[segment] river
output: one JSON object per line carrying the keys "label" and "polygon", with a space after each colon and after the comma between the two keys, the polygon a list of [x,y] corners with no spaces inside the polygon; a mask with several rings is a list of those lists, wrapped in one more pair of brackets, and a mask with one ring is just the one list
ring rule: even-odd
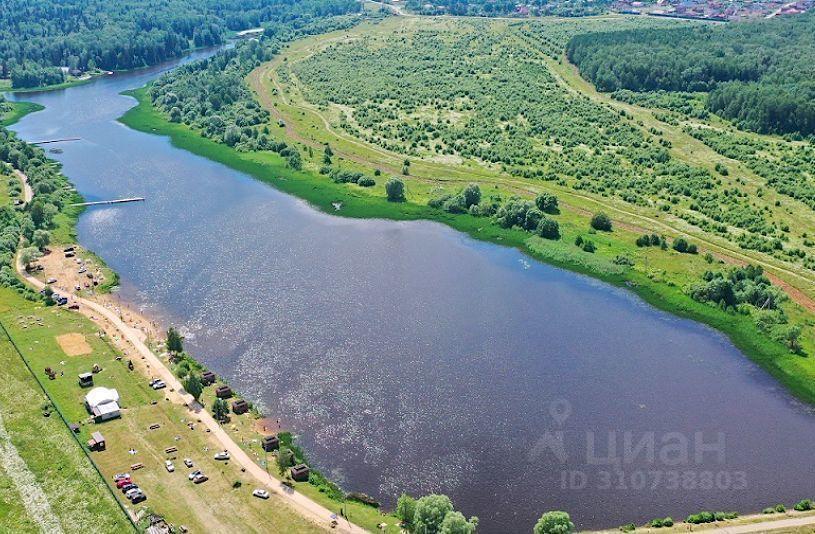
{"label": "river", "polygon": [[142,195],[147,202],[87,209],[78,222],[79,242],[100,255],[122,278],[121,294],[163,322],[183,327],[191,353],[295,431],[316,465],[348,489],[366,492],[391,505],[400,492],[446,492],[465,513],[481,517],[481,532],[528,532],[542,511],[567,509],[580,528],[594,528],[707,509],[753,511],[778,502],[792,503],[815,493],[811,447],[815,440],[815,417],[721,335],[705,326],[657,311],[627,291],[527,259],[516,250],[479,242],[436,223],[345,219],[321,212],[239,172],[171,146],[168,139],[130,130],[116,121],[135,101],[119,92],[141,86],[175,64],[112,76],[66,90],[21,95],[47,109],[27,116],[13,128],[26,140],[76,136],[82,140],[60,144],[64,172],[88,201]]}

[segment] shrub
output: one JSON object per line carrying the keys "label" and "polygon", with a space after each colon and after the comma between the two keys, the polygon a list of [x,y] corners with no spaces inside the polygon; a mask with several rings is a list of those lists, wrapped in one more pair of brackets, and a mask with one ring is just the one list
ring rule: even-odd
{"label": "shrub", "polygon": [[556,240],[560,238],[559,227],[558,222],[546,217],[542,217],[538,224],[536,231],[539,236],[548,239]]}
{"label": "shrub", "polygon": [[808,511],[813,509],[813,504],[812,500],[808,499],[803,499],[794,505],[794,509],[797,511]]}
{"label": "shrub", "polygon": [[533,534],[568,534],[574,531],[574,525],[571,521],[568,513],[561,511],[551,511],[543,514],[534,527]]}
{"label": "shrub", "polygon": [[603,231],[612,231],[612,221],[606,214],[601,212],[602,213],[595,214],[590,221],[590,225],[593,229]]}
{"label": "shrub", "polygon": [[357,184],[362,187],[372,187],[376,185],[376,180],[370,177],[363,177],[359,179],[358,178]]}
{"label": "shrub", "polygon": [[594,243],[590,240],[587,240],[583,242],[583,244],[582,249],[586,252],[593,253],[596,251],[596,247]]}
{"label": "shrub", "polygon": [[783,513],[786,512],[786,508],[784,504],[777,504],[775,507],[775,511],[779,513]]}
{"label": "shrub", "polygon": [[385,186],[387,197],[388,200],[392,202],[401,202],[405,200],[405,190],[404,183],[401,179],[397,178],[392,178],[388,180]]}
{"label": "shrub", "polygon": [[535,202],[536,205],[539,210],[545,213],[558,213],[558,199],[555,195],[548,193],[541,193],[536,197]]}
{"label": "shrub", "polygon": [[480,203],[481,199],[481,193],[480,188],[478,184],[471,183],[464,188],[461,194],[462,194],[466,208],[470,208],[472,205],[476,205]]}

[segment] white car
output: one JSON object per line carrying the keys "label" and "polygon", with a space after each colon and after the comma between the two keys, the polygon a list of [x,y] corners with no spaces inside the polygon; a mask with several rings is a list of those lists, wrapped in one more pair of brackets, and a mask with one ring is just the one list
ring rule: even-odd
{"label": "white car", "polygon": [[175,469],[175,467],[172,461],[168,460],[166,460],[165,463],[165,467],[168,472],[173,472]]}
{"label": "white car", "polygon": [[264,489],[255,489],[252,493],[253,496],[263,499],[269,499],[270,495],[268,491]]}
{"label": "white car", "polygon": [[193,466],[194,465],[192,460],[188,458],[185,458],[183,461],[186,467],[188,468],[192,468]]}
{"label": "white car", "polygon": [[151,388],[155,390],[157,390],[165,388],[166,386],[165,382],[159,379],[156,379],[150,383]]}
{"label": "white car", "polygon": [[57,282],[57,279],[52,277],[50,278],[48,278],[46,282],[48,284],[53,284]]}
{"label": "white car", "polygon": [[224,451],[219,452],[214,455],[214,459],[223,461],[231,459],[230,458],[230,454],[228,451],[224,450]]}
{"label": "white car", "polygon": [[189,480],[193,480],[196,477],[203,474],[200,470],[196,470],[194,471],[193,471],[188,474],[188,478]]}
{"label": "white car", "polygon": [[135,495],[139,493],[143,493],[141,489],[137,487],[133,488],[132,488],[125,493],[125,496],[129,499],[130,499]]}

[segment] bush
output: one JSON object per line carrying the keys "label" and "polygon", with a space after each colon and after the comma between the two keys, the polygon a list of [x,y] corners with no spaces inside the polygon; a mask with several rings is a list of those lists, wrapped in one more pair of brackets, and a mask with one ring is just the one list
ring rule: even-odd
{"label": "bush", "polygon": [[558,199],[555,195],[548,193],[541,193],[536,197],[535,202],[536,205],[539,210],[545,213],[558,213]]}
{"label": "bush", "polygon": [[808,511],[813,509],[813,504],[812,500],[808,499],[803,499],[794,505],[794,509],[797,511]]}
{"label": "bush", "polygon": [[612,231],[612,221],[606,214],[601,212],[593,216],[591,220],[590,225],[593,229],[601,231]]}
{"label": "bush", "polygon": [[357,184],[362,187],[372,187],[376,185],[376,180],[370,177],[363,177],[359,179],[358,178]]}
{"label": "bush", "polygon": [[586,252],[593,253],[596,251],[596,247],[594,243],[590,240],[587,240],[583,242],[583,244],[582,249]]}
{"label": "bush", "polygon": [[559,228],[559,224],[554,220],[546,217],[542,217],[539,222],[536,231],[537,235],[546,239],[556,240],[560,238]]}
{"label": "bush", "polygon": [[786,508],[785,505],[781,504],[777,504],[775,507],[775,511],[779,513],[783,513],[786,512]]}
{"label": "bush", "polygon": [[392,202],[401,202],[405,200],[405,189],[404,182],[398,178],[390,178],[385,186],[387,197],[388,200]]}
{"label": "bush", "polygon": [[568,534],[574,531],[574,525],[571,521],[568,513],[561,511],[551,511],[543,514],[536,524],[533,529],[533,534]]}

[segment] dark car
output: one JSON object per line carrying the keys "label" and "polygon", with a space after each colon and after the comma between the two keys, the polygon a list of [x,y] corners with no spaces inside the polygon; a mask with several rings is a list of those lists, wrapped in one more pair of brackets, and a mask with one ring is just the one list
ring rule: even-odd
{"label": "dark car", "polygon": [[145,494],[143,493],[139,493],[135,495],[134,495],[131,500],[132,504],[137,504],[146,500],[147,498]]}
{"label": "dark car", "polygon": [[131,483],[125,485],[120,488],[123,494],[124,493],[128,493],[126,492],[132,489],[138,489],[138,485]]}

